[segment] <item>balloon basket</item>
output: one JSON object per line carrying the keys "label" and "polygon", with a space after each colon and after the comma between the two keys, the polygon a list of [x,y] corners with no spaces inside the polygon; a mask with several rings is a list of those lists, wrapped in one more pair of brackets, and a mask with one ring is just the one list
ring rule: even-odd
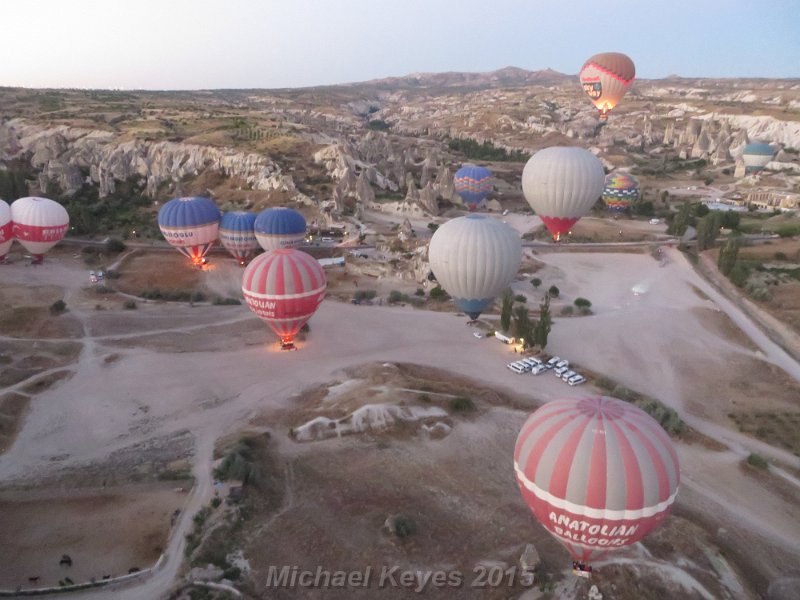
{"label": "balloon basket", "polygon": [[590,579],[592,574],[593,569],[590,565],[586,565],[582,563],[573,562],[572,567],[572,572],[574,576]]}
{"label": "balloon basket", "polygon": [[280,349],[283,351],[296,351],[297,349],[293,342],[281,342]]}

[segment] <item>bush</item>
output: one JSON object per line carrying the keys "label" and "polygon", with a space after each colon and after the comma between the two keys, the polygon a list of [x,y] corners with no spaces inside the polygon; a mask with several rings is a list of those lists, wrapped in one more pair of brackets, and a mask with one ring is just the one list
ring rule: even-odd
{"label": "bush", "polygon": [[574,302],[574,305],[579,308],[590,308],[591,306],[591,302],[587,299],[581,297],[577,297]]}
{"label": "bush", "polygon": [[211,507],[215,508],[219,507],[221,503],[221,499],[217,496],[216,496],[212,499],[211,503]]}
{"label": "bush", "polygon": [[137,306],[136,302],[132,299],[128,299],[124,302],[123,306],[125,309],[132,310],[137,308]]}
{"label": "bush", "polygon": [[50,313],[53,315],[59,315],[66,311],[66,303],[62,300],[58,300],[50,305]]}
{"label": "bush", "polygon": [[800,225],[785,224],[775,229],[775,233],[776,233],[782,238],[792,237],[800,234]]}
{"label": "bush", "polygon": [[548,295],[552,297],[557,298],[559,297],[560,292],[559,288],[554,285],[552,285],[548,290]]}
{"label": "bush", "polygon": [[756,468],[761,469],[768,469],[769,465],[767,461],[757,453],[750,453],[746,460],[747,464]]}
{"label": "bush", "polygon": [[451,409],[456,412],[470,412],[476,409],[474,402],[468,397],[461,396],[452,399],[449,405]]}
{"label": "bush", "polygon": [[215,297],[213,301],[213,305],[241,305],[241,300],[234,298],[227,298]]}
{"label": "bush", "polygon": [[527,301],[527,297],[521,294],[518,294],[514,296],[514,301],[524,303],[528,302]]}
{"label": "bush", "polygon": [[397,303],[402,302],[404,298],[404,294],[397,290],[391,290],[388,297],[388,303]]}
{"label": "bush", "polygon": [[738,287],[744,287],[750,274],[749,268],[738,261],[730,272],[728,276],[731,282]]}
{"label": "bush", "polygon": [[775,252],[774,257],[775,260],[781,261],[785,261],[788,259],[786,253],[778,251],[779,252]]}
{"label": "bush", "polygon": [[573,306],[571,305],[566,305],[564,306],[563,306],[560,312],[561,315],[568,316],[572,315],[574,312]]}
{"label": "bush", "polygon": [[541,285],[542,281],[540,278],[532,278],[530,282],[531,282],[531,284],[534,288],[538,288]]}
{"label": "bush", "polygon": [[223,578],[231,581],[235,581],[239,579],[241,575],[241,568],[234,566],[224,570],[223,574]]}
{"label": "bush", "polygon": [[429,294],[429,298],[433,300],[445,300],[449,298],[449,295],[438,285],[430,290]]}
{"label": "bush", "polygon": [[425,292],[423,288],[417,288],[416,292],[415,290],[415,295],[419,297],[423,297],[425,296]]}
{"label": "bush", "polygon": [[394,522],[393,530],[396,535],[401,538],[405,538],[408,537],[416,532],[416,526],[413,520],[405,515],[401,514],[395,517]]}
{"label": "bush", "polygon": [[196,291],[191,294],[190,299],[191,302],[202,302],[206,300],[206,296],[202,292]]}
{"label": "bush", "polygon": [[125,250],[126,248],[125,244],[120,239],[116,238],[109,238],[106,242],[105,246],[107,251],[111,253],[119,253]]}
{"label": "bush", "polygon": [[354,293],[353,298],[354,300],[359,301],[370,300],[376,297],[376,290],[359,290]]}

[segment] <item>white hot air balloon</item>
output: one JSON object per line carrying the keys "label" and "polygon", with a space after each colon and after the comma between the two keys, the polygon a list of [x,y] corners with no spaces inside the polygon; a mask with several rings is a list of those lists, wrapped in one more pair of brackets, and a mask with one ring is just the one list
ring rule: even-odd
{"label": "white hot air balloon", "polygon": [[4,262],[7,254],[13,242],[13,238],[11,214],[10,207],[5,201],[0,199],[0,263]]}
{"label": "white hot air balloon", "polygon": [[605,176],[602,164],[590,151],[577,147],[550,147],[535,153],[525,165],[522,176],[522,186],[524,195],[527,201],[544,223],[555,239],[559,240],[561,235],[568,232],[575,223],[592,208],[603,192]]}
{"label": "white hot air balloon", "polygon": [[10,207],[13,232],[14,236],[33,257],[37,263],[41,262],[45,253],[64,237],[69,227],[69,216],[65,208],[57,202],[46,198],[36,197],[24,197],[13,202]]}
{"label": "white hot air balloon", "polygon": [[506,224],[484,215],[471,214],[466,216],[452,219],[437,229],[429,243],[429,259],[432,270],[438,282],[454,299],[456,305],[474,320],[493,302],[494,298],[510,285],[516,275],[521,259],[521,242],[518,233]]}

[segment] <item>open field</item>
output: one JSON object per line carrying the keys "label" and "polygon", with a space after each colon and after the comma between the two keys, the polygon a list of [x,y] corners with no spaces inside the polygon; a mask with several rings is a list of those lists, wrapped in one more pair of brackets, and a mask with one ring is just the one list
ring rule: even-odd
{"label": "open field", "polygon": [[[515,356],[509,347],[490,339],[476,340],[449,303],[439,312],[396,306],[355,306],[330,300],[323,303],[297,353],[278,352],[272,334],[243,306],[190,305],[186,303],[140,302],[138,310],[98,309],[78,299],[86,267],[68,255],[57,255],[35,271],[17,263],[5,266],[6,288],[58,285],[81,331],[63,366],[37,358],[30,363],[72,375],[31,394],[23,427],[0,461],[0,486],[6,494],[27,494],[32,485],[48,489],[48,502],[63,503],[53,515],[67,514],[71,493],[127,497],[130,483],[185,478],[190,464],[196,482],[168,539],[171,497],[153,496],[136,504],[163,525],[139,532],[124,545],[100,548],[91,530],[64,517],[59,532],[88,553],[101,552],[116,571],[144,564],[158,545],[171,557],[157,575],[135,587],[116,590],[114,598],[159,598],[180,575],[185,535],[192,527],[191,516],[211,501],[213,448],[218,439],[236,440],[242,430],[271,434],[261,454],[271,486],[233,538],[251,564],[241,588],[261,594],[268,565],[298,562],[345,569],[396,561],[414,568],[462,568],[469,576],[476,561],[495,560],[513,564],[525,543],[535,542],[554,585],[572,586],[566,554],[533,522],[515,487],[509,458],[517,430],[529,411],[554,398],[596,392],[591,384],[572,389],[551,375],[515,375],[504,367]],[[684,598],[690,592],[706,597],[756,598],[800,561],[800,512],[795,483],[780,478],[780,467],[799,468],[800,462],[779,440],[761,440],[736,429],[727,413],[759,411],[767,397],[770,410],[796,411],[798,368],[690,269],[682,255],[670,249],[665,267],[646,253],[538,253],[536,276],[562,290],[553,313],[579,296],[592,300],[592,316],[556,319],[547,350],[672,406],[698,432],[716,441],[713,445],[678,443],[684,478],[674,518],[642,545],[600,563],[596,582],[605,594],[615,587],[620,597]],[[392,424],[313,441],[301,439],[304,424],[317,417],[333,419],[342,429],[400,414],[422,415],[418,420],[391,417]],[[786,485],[741,476],[740,464],[749,452],[758,452],[774,465],[769,474]],[[224,268],[191,273],[207,290],[235,290],[237,270]],[[402,541],[380,530],[387,516],[407,513],[416,523],[417,533]],[[38,556],[22,553],[4,587],[36,574]],[[20,543],[41,534],[19,518],[13,533]],[[2,338],[15,362],[17,351],[32,353],[26,342],[7,335]],[[530,289],[528,304],[535,306],[540,295],[525,278],[514,285]],[[476,409],[463,411],[451,402],[460,395],[472,399]],[[353,416],[366,405],[378,406],[366,420]],[[76,593],[75,598],[103,598],[103,591]],[[361,275],[350,281],[364,287],[369,278]],[[209,519],[210,525],[225,523],[222,516]],[[35,377],[14,384],[33,385]]]}

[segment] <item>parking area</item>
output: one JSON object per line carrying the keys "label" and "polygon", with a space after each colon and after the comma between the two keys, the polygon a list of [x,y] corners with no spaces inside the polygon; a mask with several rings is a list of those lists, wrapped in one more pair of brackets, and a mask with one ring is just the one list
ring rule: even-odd
{"label": "parking area", "polygon": [[545,361],[535,357],[527,357],[507,364],[507,368],[513,372],[520,375],[525,374],[539,375],[550,372],[567,384],[571,386],[575,386],[580,385],[586,382],[586,378],[581,374],[570,368],[569,360],[554,356]]}

